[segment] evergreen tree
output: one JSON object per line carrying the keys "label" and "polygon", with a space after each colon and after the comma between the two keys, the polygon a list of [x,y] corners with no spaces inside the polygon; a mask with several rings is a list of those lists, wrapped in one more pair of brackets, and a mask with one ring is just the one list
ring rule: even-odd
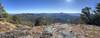
{"label": "evergreen tree", "polygon": [[80,16],[81,20],[82,20],[87,23],[90,24],[91,22],[90,23],[91,19],[91,15],[90,10],[92,8],[86,7],[82,9],[81,18]]}
{"label": "evergreen tree", "polygon": [[38,17],[35,21],[35,26],[47,25],[48,25],[49,22],[46,16],[42,16],[44,17]]}
{"label": "evergreen tree", "polygon": [[96,10],[93,18],[94,20],[94,24],[96,25],[100,25],[100,3],[98,3],[96,7]]}
{"label": "evergreen tree", "polygon": [[41,25],[40,22],[40,18],[38,18],[35,20],[35,24],[33,25],[37,26],[40,26]]}
{"label": "evergreen tree", "polygon": [[98,3],[96,7],[96,11],[94,11],[92,15],[92,13],[90,13],[89,9],[91,9],[87,7],[82,9],[81,17],[80,17],[83,22],[87,24],[91,24],[100,26],[100,3]]}
{"label": "evergreen tree", "polygon": [[100,3],[98,3],[96,7],[96,12],[99,13],[100,13]]}

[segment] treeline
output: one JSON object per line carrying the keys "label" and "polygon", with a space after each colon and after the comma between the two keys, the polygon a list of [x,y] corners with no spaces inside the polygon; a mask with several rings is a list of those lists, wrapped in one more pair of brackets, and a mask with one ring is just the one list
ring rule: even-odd
{"label": "treeline", "polygon": [[96,25],[100,26],[100,3],[98,3],[95,8],[95,10],[92,10],[92,8],[88,7],[83,8],[82,11],[81,16],[80,14],[81,22],[82,23],[94,25]]}

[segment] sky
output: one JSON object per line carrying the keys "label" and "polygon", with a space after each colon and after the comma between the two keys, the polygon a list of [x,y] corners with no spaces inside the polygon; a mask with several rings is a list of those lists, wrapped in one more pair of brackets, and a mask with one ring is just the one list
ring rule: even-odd
{"label": "sky", "polygon": [[92,7],[90,8],[95,8],[96,4],[100,2],[100,0],[0,0],[0,4],[1,2],[5,10],[9,13],[13,14],[16,13],[14,14],[18,13],[16,14],[21,13],[62,13],[60,12],[65,13],[81,13],[81,9],[87,6]]}

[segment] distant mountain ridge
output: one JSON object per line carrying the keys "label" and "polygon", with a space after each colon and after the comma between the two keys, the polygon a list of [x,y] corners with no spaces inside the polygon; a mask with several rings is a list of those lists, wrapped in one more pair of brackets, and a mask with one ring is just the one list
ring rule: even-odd
{"label": "distant mountain ridge", "polygon": [[52,20],[52,23],[56,23],[57,22],[62,23],[66,23],[79,22],[79,18],[80,16],[79,15],[81,14],[77,13],[72,13],[74,14],[70,13],[42,13],[38,14],[28,13],[24,13],[22,14],[14,14],[19,17],[20,17],[22,21],[29,21],[34,23],[37,18],[40,17],[47,16],[47,19]]}

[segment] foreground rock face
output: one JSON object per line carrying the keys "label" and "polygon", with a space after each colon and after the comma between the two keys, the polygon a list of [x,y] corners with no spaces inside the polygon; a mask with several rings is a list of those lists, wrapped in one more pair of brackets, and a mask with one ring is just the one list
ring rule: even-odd
{"label": "foreground rock face", "polygon": [[0,33],[0,38],[100,38],[100,32],[99,34],[100,30],[100,27],[96,26],[88,25],[77,24],[79,25],[71,24],[51,24],[53,25],[43,26],[37,26],[32,28],[28,28],[26,27],[25,29],[25,26],[23,26],[24,28],[17,29],[9,32],[6,32]]}
{"label": "foreground rock face", "polygon": [[33,36],[29,36],[31,35],[27,32],[25,31],[12,31],[12,32],[0,33],[0,38],[31,38]]}
{"label": "foreground rock face", "polygon": [[16,26],[13,24],[6,22],[1,22],[0,20],[0,32],[5,32],[10,31],[16,29]]}

